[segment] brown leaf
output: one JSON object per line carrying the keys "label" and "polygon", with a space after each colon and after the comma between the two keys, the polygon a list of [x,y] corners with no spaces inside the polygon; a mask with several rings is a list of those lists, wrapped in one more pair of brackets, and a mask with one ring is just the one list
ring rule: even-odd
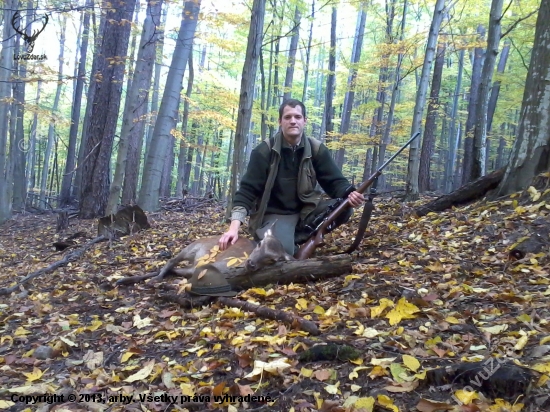
{"label": "brown leaf", "polygon": [[327,369],[320,369],[322,370],[315,371],[314,376],[320,381],[324,381],[330,378],[331,374],[331,371]]}

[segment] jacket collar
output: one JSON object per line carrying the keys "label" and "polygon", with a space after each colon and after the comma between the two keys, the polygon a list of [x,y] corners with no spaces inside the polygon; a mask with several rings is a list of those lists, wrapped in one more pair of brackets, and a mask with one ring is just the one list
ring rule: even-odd
{"label": "jacket collar", "polygon": [[[291,147],[284,139],[281,132],[279,130],[274,137],[274,143],[272,148],[276,153],[280,155],[283,147]],[[304,132],[302,135],[300,143],[298,144],[298,148],[304,147],[304,158],[312,157],[312,152],[311,145]]]}

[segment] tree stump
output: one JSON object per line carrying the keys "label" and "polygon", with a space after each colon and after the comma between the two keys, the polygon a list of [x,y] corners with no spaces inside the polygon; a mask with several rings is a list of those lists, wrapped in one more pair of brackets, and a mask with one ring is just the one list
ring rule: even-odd
{"label": "tree stump", "polygon": [[68,228],[69,224],[69,215],[67,211],[60,211],[62,212],[58,212],[57,217],[56,232],[59,233],[66,230]]}

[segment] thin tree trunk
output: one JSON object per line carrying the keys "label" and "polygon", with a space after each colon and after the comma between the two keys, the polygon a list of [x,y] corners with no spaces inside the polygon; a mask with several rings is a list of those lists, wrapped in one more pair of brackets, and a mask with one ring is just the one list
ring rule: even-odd
{"label": "thin tree trunk", "polygon": [[315,18],[315,0],[312,0],[311,17],[310,25],[309,29],[308,42],[306,50],[306,59],[304,67],[304,82],[302,94],[302,102],[306,103],[307,99],[307,95],[309,78],[309,68],[311,52],[312,37],[313,31],[313,22]]}
{"label": "thin tree trunk", "polygon": [[295,8],[294,24],[289,50],[288,59],[285,78],[284,89],[283,101],[291,98],[292,94],[292,88],[294,72],[296,60],[296,53],[298,45],[299,37],[299,33],[301,17],[301,13],[298,7]]}
{"label": "thin tree trunk", "polygon": [[233,198],[237,188],[237,184],[243,174],[245,166],[244,162],[245,146],[250,125],[252,112],[253,96],[260,49],[262,44],[262,37],[265,13],[265,1],[261,0],[254,0],[252,7],[251,19],[244,65],[242,70],[240,94],[235,137],[233,156],[233,163],[231,181],[231,200],[228,204],[226,216],[232,208]]}
{"label": "thin tree trunk", "polygon": [[189,144],[189,139],[187,135],[189,114],[189,99],[191,97],[194,79],[193,55],[192,50],[189,55],[188,66],[189,73],[185,98],[183,107],[182,130],[183,139],[180,140],[179,145],[178,168],[176,190],[176,196],[180,196],[183,192],[184,186],[184,175],[186,166],[187,150],[192,150]]}
{"label": "thin tree trunk", "polygon": [[321,130],[321,136],[325,136],[325,140],[332,139],[332,135],[334,131],[334,125],[333,121],[334,115],[334,109],[333,104],[335,89],[336,52],[336,34],[337,12],[337,8],[333,6],[331,16],[331,24],[330,45],[328,69],[326,88],[325,92],[324,119],[325,128]]}
{"label": "thin tree trunk", "polygon": [[[473,65],[472,69],[468,110],[464,142],[464,150],[462,170],[462,184],[467,184],[470,180],[470,175],[472,170],[474,150],[474,143],[473,139],[477,109],[477,105],[479,94],[479,87],[481,80],[481,73],[483,65],[485,50],[481,47],[476,47],[474,51]],[[480,39],[483,39],[485,35],[485,28],[481,25],[479,25],[477,30]]]}
{"label": "thin tree trunk", "polygon": [[339,168],[342,168],[344,161],[345,153],[345,149],[342,141],[344,136],[348,131],[350,127],[351,117],[355,94],[355,82],[357,75],[357,69],[356,65],[360,59],[364,34],[366,17],[366,12],[364,9],[365,5],[362,5],[358,13],[356,31],[352,51],[352,55],[350,61],[351,66],[347,85],[348,89],[345,95],[340,131],[340,136],[341,144],[336,156],[336,163]]}
{"label": "thin tree trunk", "polygon": [[493,0],[491,5],[490,18],[488,33],[487,49],[485,55],[485,59],[482,71],[476,115],[476,119],[474,131],[474,151],[473,162],[470,181],[477,179],[485,174],[486,166],[487,115],[490,89],[490,85],[493,75],[500,40],[502,12],[504,0]]}
{"label": "thin tree trunk", "polygon": [[[36,183],[36,136],[38,121],[38,114],[36,110],[33,115],[33,119],[31,125],[29,133],[29,149],[27,161],[28,168],[26,173],[27,177],[27,191],[29,191],[35,187]],[[36,106],[38,107],[40,103],[40,95],[42,86],[42,82],[40,79],[37,83]]]}
{"label": "thin tree trunk", "polygon": [[[488,107],[487,120],[487,131],[489,134],[492,130],[492,125],[494,113],[496,109],[498,99],[500,90],[501,83],[500,79],[493,82],[489,99]],[[497,68],[497,72],[502,74],[504,72],[509,54],[510,46],[510,41],[506,40],[504,44],[503,48],[500,53],[499,62]]]}
{"label": "thin tree trunk", "polygon": [[47,181],[49,173],[49,168],[51,153],[53,147],[55,130],[55,125],[58,116],[57,114],[63,81],[64,53],[64,49],[66,26],[66,16],[62,16],[60,22],[60,48],[58,74],[58,81],[54,101],[51,112],[51,117],[48,132],[48,136],[47,145],[44,158],[44,166],[42,171],[40,191],[40,202],[43,203],[45,202],[47,186]]}
{"label": "thin tree trunk", "polygon": [[436,122],[440,103],[439,96],[442,80],[442,76],[445,59],[445,55],[446,43],[441,43],[438,47],[437,54],[435,62],[430,95],[430,100],[428,105],[427,114],[421,150],[419,172],[419,188],[420,194],[431,189],[430,181],[431,177],[431,164],[435,143]]}
{"label": "thin tree trunk", "polygon": [[[144,118],[146,113],[153,66],[155,59],[156,44],[159,39],[157,30],[159,26],[162,6],[162,1],[153,0],[148,2],[145,19],[137,56],[134,74],[126,98],[127,106],[123,115],[115,171],[110,190],[106,213],[111,214],[116,213],[128,163],[129,148],[132,144],[132,160],[135,162],[140,147],[136,147],[141,141],[145,126]],[[133,199],[125,199],[130,201],[126,204],[131,204]],[[135,164],[132,170],[137,171]],[[137,182],[137,178],[132,181]]]}
{"label": "thin tree trunk", "polygon": [[[428,79],[431,69],[432,63],[435,53],[439,31],[443,17],[445,6],[445,0],[437,0],[430,29],[420,81],[416,96],[415,107],[412,124],[411,135],[421,131],[421,126],[425,103],[428,85]],[[410,144],[406,189],[406,200],[414,200],[418,199],[419,195],[418,179],[419,175],[419,141],[416,139]]]}
{"label": "thin tree trunk", "polygon": [[169,70],[163,95],[152,138],[147,155],[139,197],[139,204],[145,210],[152,211],[158,209],[159,204],[161,177],[167,151],[172,137],[170,133],[176,126],[178,108],[185,70],[191,51],[200,9],[200,0],[189,0],[185,2],[178,38]]}
{"label": "thin tree trunk", "polygon": [[[69,142],[67,151],[67,155],[60,196],[60,204],[62,207],[67,206],[71,203],[71,191],[72,179],[74,172],[76,161],[76,151],[77,137],[80,120],[82,97],[84,87],[86,72],[86,62],[88,45],[90,30],[89,31],[90,21],[90,11],[83,11],[83,22],[82,43],[80,49],[80,60],[78,64],[74,97],[72,106],[71,117],[71,123],[69,133]],[[87,6],[91,7],[93,0],[87,0]]]}

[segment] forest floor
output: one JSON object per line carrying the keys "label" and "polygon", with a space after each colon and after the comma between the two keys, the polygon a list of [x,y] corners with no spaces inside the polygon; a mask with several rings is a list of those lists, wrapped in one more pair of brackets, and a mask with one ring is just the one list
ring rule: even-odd
{"label": "forest floor", "polygon": [[[280,323],[216,303],[190,311],[158,299],[158,286],[144,282],[129,286],[113,286],[118,278],[159,270],[169,257],[197,238],[223,233],[222,206],[211,206],[195,213],[166,211],[148,215],[152,228],[114,241],[95,244],[81,258],[21,286],[14,294],[0,297],[0,410],[91,411],[243,410],[272,411],[550,411],[550,259],[548,234],[550,205],[537,190],[492,202],[483,202],[419,218],[411,217],[412,205],[380,197],[360,251],[353,254],[353,273],[311,284],[274,285],[247,290],[236,297],[295,314],[316,322],[322,333],[317,337]],[[0,227],[0,288],[11,287],[19,278],[55,262],[71,251],[55,252],[51,244],[60,238],[55,232],[55,214],[18,216]],[[299,354],[318,343],[350,345],[360,352],[355,360],[299,361]],[[320,255],[334,254],[353,241],[352,229],[358,221],[358,211],[350,224],[336,230]],[[522,257],[510,253],[517,243],[543,232],[540,251]],[[97,236],[96,221],[73,219],[64,237],[83,230],[89,240]],[[452,369],[476,361],[480,362],[474,371]],[[216,403],[222,395],[242,396]],[[166,282],[179,283],[177,278],[167,278]],[[254,400],[246,395],[265,397]]]}

